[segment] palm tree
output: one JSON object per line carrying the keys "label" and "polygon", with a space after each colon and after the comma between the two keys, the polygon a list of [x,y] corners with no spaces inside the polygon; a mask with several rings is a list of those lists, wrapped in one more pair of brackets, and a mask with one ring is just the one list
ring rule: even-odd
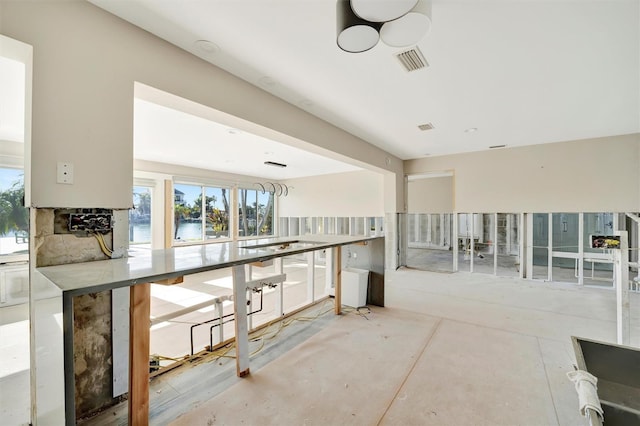
{"label": "palm tree", "polygon": [[28,231],[28,212],[24,205],[24,186],[22,182],[17,181],[12,184],[11,188],[0,192],[0,234],[5,235],[11,231]]}
{"label": "palm tree", "polygon": [[274,194],[270,193],[267,204],[266,209],[261,205],[261,209],[262,214],[258,215],[260,220],[257,228],[257,232],[260,233],[266,224],[270,229],[271,222],[270,220],[272,211],[271,206],[273,202]]}
{"label": "palm tree", "polygon": [[185,205],[175,204],[174,207],[174,239],[178,239],[178,231],[181,219],[187,218],[192,210]]}
{"label": "palm tree", "polygon": [[[191,217],[199,218],[202,214],[202,193],[194,201],[193,206],[191,210]],[[215,204],[218,199],[214,196],[205,196],[205,214],[211,210],[211,203]]]}
{"label": "palm tree", "polygon": [[151,206],[151,194],[147,191],[133,194],[138,198],[138,206],[141,215],[150,214]]}
{"label": "palm tree", "polygon": [[223,199],[223,204],[225,212],[229,213],[229,205],[226,194],[226,188],[221,188],[222,195]]}
{"label": "palm tree", "polygon": [[241,201],[240,205],[241,213],[241,218],[240,220],[243,226],[244,233],[242,235],[246,236],[249,235],[248,225],[247,208],[247,191],[248,190],[244,189],[239,190]]}

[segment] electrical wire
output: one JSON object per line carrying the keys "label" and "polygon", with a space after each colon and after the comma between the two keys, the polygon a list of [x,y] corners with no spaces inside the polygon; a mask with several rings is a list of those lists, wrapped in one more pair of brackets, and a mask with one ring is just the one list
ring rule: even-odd
{"label": "electrical wire", "polygon": [[[259,353],[264,349],[266,342],[275,338],[288,326],[298,321],[313,321],[325,314],[334,310],[335,299],[326,299],[320,306],[315,314],[306,316],[293,316],[287,319],[279,318],[275,318],[265,324],[263,328],[250,334],[249,339],[249,343],[259,343],[258,347],[253,350],[248,357],[253,357]],[[210,357],[214,357],[214,361],[224,358],[236,359],[236,353],[229,354],[235,349],[235,342],[233,341],[210,352],[205,356]],[[169,360],[177,362],[199,358],[197,355],[189,356],[188,355],[183,358],[173,358],[160,355],[153,355],[161,360]],[[348,313],[352,311],[368,319],[365,315],[354,309],[343,309],[344,312]],[[325,309],[326,304],[332,305]],[[277,324],[275,329],[272,327]]]}
{"label": "electrical wire", "polygon": [[[265,347],[265,342],[273,339],[279,335],[281,331],[296,321],[312,321],[325,314],[333,310],[333,305],[327,309],[322,310],[328,302],[334,300],[328,299],[319,308],[315,315],[307,316],[302,316],[292,317],[288,319],[276,318],[266,323],[261,330],[251,333],[249,337],[249,342],[254,343],[259,342],[259,346],[248,355],[252,357],[260,352]],[[214,356],[216,361],[221,358],[236,358],[236,354],[229,354],[235,347],[234,341],[209,353],[208,356]],[[277,324],[277,329],[272,329],[273,324]]]}
{"label": "electrical wire", "polygon": [[113,250],[109,249],[107,245],[102,234],[95,232],[91,232],[91,233],[96,239],[97,240],[102,252],[108,257],[111,258],[112,256]]}
{"label": "electrical wire", "polygon": [[[333,306],[323,311],[323,307],[327,304],[328,300],[326,300],[317,311],[315,315],[311,316],[295,316],[288,319],[283,319],[277,318],[269,322],[267,326],[263,329],[262,333],[256,336],[251,336],[249,340],[251,342],[260,342],[259,347],[249,354],[250,357],[255,355],[263,349],[266,341],[271,340],[278,336],[282,330],[297,321],[312,321],[324,314],[333,310]],[[275,331],[271,331],[270,327],[277,322],[278,326]]]}
{"label": "electrical wire", "polygon": [[154,357],[158,358],[158,360],[165,360],[176,361],[176,362],[185,360],[183,359],[185,358],[176,358],[159,355],[154,354],[154,355],[151,356]]}
{"label": "electrical wire", "polygon": [[[367,314],[371,314],[371,309],[367,306],[361,306],[363,307],[353,308],[347,308],[343,307],[342,312],[348,314],[352,314],[360,316],[368,320]],[[368,312],[364,313],[360,311],[362,309],[366,309],[367,311]]]}

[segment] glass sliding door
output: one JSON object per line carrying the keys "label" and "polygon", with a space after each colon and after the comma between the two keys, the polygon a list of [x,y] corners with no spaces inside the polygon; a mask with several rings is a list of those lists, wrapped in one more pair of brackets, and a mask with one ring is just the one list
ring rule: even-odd
{"label": "glass sliding door", "polygon": [[[274,214],[274,193],[270,192],[257,191],[252,189],[238,188],[238,204],[237,208],[239,213],[238,228],[238,236],[240,237],[272,236],[274,232],[273,226]],[[290,235],[299,235],[299,227],[295,234],[290,231]]]}
{"label": "glass sliding door", "polygon": [[152,198],[152,188],[145,186],[133,186],[133,209],[129,209],[129,241],[130,247],[135,246],[138,248],[144,248],[151,249],[152,230],[151,226]]}
{"label": "glass sliding door", "polygon": [[588,285],[607,287],[613,287],[614,283],[613,266],[613,262],[610,254],[606,253],[603,249],[590,248],[590,235],[612,235],[614,231],[614,213],[583,213],[583,263],[582,272],[583,284]]}
{"label": "glass sliding door", "polygon": [[475,258],[477,249],[475,244],[478,244],[483,231],[482,216],[476,213],[458,213],[458,271],[474,271]]}
{"label": "glass sliding door", "polygon": [[518,214],[506,213],[497,213],[496,258],[496,273],[499,276],[514,277],[520,277],[520,218]]}
{"label": "glass sliding door", "polygon": [[453,256],[451,244],[452,236],[452,214],[444,213],[414,213],[412,214],[407,214],[407,258],[406,262],[407,266],[418,269],[434,271],[453,272]]}
{"label": "glass sliding door", "polygon": [[579,213],[552,213],[552,280],[558,282],[563,282],[578,283],[579,247]]}
{"label": "glass sliding door", "polygon": [[532,272],[531,276],[533,279],[548,280],[549,276],[549,214],[545,213],[534,213],[532,216],[533,222],[532,249],[533,253]]}
{"label": "glass sliding door", "polygon": [[473,216],[477,216],[477,222],[481,225],[481,229],[476,233],[478,237],[474,242],[474,249],[473,256],[474,266],[473,271],[476,272],[490,274],[495,274],[495,254],[496,231],[495,227],[496,223],[496,214],[491,213],[489,214],[479,214]]}

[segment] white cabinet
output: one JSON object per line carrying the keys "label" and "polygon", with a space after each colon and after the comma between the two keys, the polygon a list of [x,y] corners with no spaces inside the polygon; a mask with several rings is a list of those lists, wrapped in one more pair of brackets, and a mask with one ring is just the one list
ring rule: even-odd
{"label": "white cabinet", "polygon": [[24,263],[25,264],[11,265],[0,265],[0,307],[24,303],[28,302],[29,292],[29,287],[28,264]]}

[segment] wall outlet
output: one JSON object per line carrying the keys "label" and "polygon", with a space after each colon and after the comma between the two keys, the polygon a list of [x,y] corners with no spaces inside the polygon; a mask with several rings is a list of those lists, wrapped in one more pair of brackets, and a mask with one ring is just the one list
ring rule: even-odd
{"label": "wall outlet", "polygon": [[73,184],[74,176],[74,168],[72,163],[58,162],[57,165],[57,184]]}

